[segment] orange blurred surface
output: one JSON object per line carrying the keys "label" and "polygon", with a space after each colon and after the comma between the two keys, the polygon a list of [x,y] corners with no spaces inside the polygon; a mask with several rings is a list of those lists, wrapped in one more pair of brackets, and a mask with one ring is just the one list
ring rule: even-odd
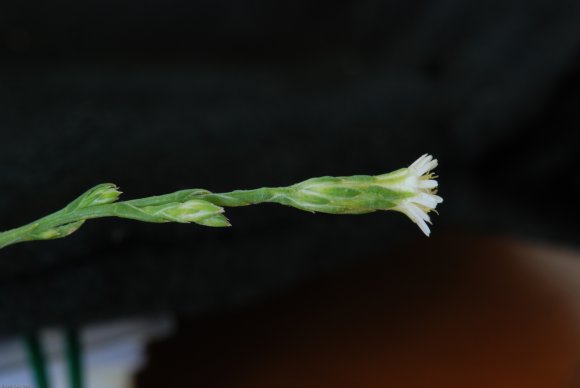
{"label": "orange blurred surface", "polygon": [[222,387],[499,387],[576,387],[580,356],[580,253],[505,239],[450,236],[427,240],[400,249],[394,255],[365,262],[355,269],[349,268],[306,285],[298,291],[250,310],[185,323],[175,337],[150,347],[150,364],[138,377],[138,387],[157,386],[168,379],[181,386]]}

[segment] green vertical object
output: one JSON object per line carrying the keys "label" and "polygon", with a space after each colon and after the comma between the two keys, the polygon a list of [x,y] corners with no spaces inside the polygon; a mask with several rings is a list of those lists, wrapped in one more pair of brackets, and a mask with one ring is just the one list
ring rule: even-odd
{"label": "green vertical object", "polygon": [[50,388],[47,375],[46,366],[46,360],[40,339],[36,333],[27,334],[24,339],[30,363],[32,367],[35,381],[38,388]]}
{"label": "green vertical object", "polygon": [[69,378],[69,383],[71,388],[82,388],[83,386],[82,350],[80,340],[79,332],[76,329],[70,328],[65,331],[66,354]]}

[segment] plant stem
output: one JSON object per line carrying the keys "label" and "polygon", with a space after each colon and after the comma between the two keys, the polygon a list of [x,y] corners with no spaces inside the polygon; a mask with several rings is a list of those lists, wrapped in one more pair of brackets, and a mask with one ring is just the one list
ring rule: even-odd
{"label": "plant stem", "polygon": [[64,333],[65,337],[66,354],[69,378],[69,384],[71,388],[83,388],[82,349],[78,331],[72,328],[68,328]]}
{"label": "plant stem", "polygon": [[111,205],[101,205],[96,207],[81,209],[70,212],[59,211],[23,226],[0,233],[0,249],[13,244],[40,239],[34,237],[33,233],[38,229],[47,230],[62,225],[93,218],[114,216],[115,212]]}
{"label": "plant stem", "polygon": [[[181,203],[192,199],[207,200],[216,204],[227,203],[227,206],[244,206],[267,201],[272,196],[269,191],[274,189],[257,189],[255,190],[238,190],[230,193],[212,194],[204,190],[184,190],[169,194],[94,206],[72,210],[63,209],[26,225],[0,233],[0,249],[21,242],[46,239],[36,236],[37,231],[47,231],[61,226],[96,218],[111,217],[127,218],[147,222],[168,222],[164,219],[161,219],[145,211],[148,207],[161,206],[168,203]],[[65,237],[60,235],[52,238]],[[75,229],[68,234],[72,233]]]}
{"label": "plant stem", "polygon": [[15,244],[20,242],[29,241],[29,232],[37,226],[37,223],[32,223],[27,225],[13,229],[0,233],[0,249],[1,249],[9,245]]}
{"label": "plant stem", "polygon": [[48,388],[50,387],[47,375],[46,366],[46,361],[41,342],[37,334],[36,333],[32,333],[25,336],[25,342],[30,363],[32,367],[36,384],[38,388]]}

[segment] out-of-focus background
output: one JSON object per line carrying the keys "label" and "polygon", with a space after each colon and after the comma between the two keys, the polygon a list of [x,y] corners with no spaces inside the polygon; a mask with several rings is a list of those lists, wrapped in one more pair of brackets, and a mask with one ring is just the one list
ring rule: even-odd
{"label": "out-of-focus background", "polygon": [[[580,1],[508,0],[480,2],[453,0],[386,1],[318,0],[285,2],[268,0],[124,1],[21,0],[0,2],[0,230],[12,228],[56,210],[88,188],[101,182],[115,182],[129,199],[197,187],[215,191],[284,185],[318,175],[379,174],[403,167],[427,151],[439,158],[440,195],[444,197],[429,240],[404,215],[387,213],[353,216],[314,215],[272,205],[227,210],[233,228],[213,229],[189,225],[154,225],[114,219],[92,221],[67,239],[18,245],[0,251],[0,383],[35,385],[21,337],[40,332],[54,386],[68,386],[59,373],[65,357],[57,337],[63,328],[80,332],[85,380],[90,387],[147,387],[162,384],[211,387],[570,387],[579,386],[580,229],[577,204],[580,193]],[[128,365],[113,383],[104,365]]]}

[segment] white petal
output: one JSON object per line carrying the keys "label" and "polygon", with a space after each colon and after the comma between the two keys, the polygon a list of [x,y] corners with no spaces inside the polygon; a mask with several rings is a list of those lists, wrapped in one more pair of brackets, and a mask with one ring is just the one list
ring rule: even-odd
{"label": "white petal", "polygon": [[413,203],[415,203],[421,205],[430,209],[434,209],[437,205],[438,202],[434,195],[430,195],[425,193],[421,193],[411,199]]}
{"label": "white petal", "polygon": [[438,162],[437,158],[432,160],[432,156],[430,154],[428,160],[427,160],[417,169],[417,173],[420,177],[421,176],[432,170],[437,167],[438,163]]}
{"label": "white petal", "polygon": [[437,195],[431,194],[431,195],[435,200],[437,203],[441,203],[443,202],[443,198]]}
{"label": "white petal", "polygon": [[435,180],[421,180],[418,185],[420,187],[418,188],[427,189],[432,189],[438,187],[438,182]]}
{"label": "white petal", "polygon": [[413,204],[409,204],[409,209],[413,212],[416,217],[421,219],[427,222],[431,223],[431,221],[429,215],[422,209]]}
{"label": "white petal", "polygon": [[[409,166],[409,169],[413,171],[415,173],[426,163],[430,161],[432,157],[428,154],[424,154]],[[423,174],[418,174],[421,175]]]}
{"label": "white petal", "polygon": [[423,219],[419,219],[418,223],[417,221],[416,223],[424,234],[428,237],[429,237],[430,233],[430,229]]}
{"label": "white petal", "polygon": [[417,222],[416,219],[416,215],[411,211],[408,203],[404,202],[395,208],[395,209],[403,213],[410,218],[413,222]]}
{"label": "white petal", "polygon": [[412,221],[418,225],[421,230],[426,236],[430,236],[430,229],[425,221],[430,222],[429,216],[421,209],[415,205],[409,202],[405,202],[400,205],[397,209],[409,217]]}

